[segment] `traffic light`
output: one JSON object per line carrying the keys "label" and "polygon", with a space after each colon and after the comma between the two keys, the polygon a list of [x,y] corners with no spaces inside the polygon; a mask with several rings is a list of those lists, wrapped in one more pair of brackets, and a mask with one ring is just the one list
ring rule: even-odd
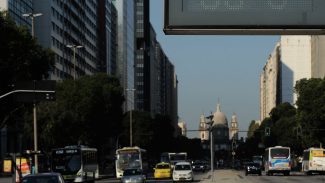
{"label": "traffic light", "polygon": [[266,127],[265,130],[265,136],[270,136],[271,131],[270,128],[271,127]]}

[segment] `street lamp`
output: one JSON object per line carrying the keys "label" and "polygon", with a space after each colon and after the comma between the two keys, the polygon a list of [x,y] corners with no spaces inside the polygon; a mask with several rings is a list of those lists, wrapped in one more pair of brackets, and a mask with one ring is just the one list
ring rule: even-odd
{"label": "street lamp", "polygon": [[208,120],[209,118],[209,121],[205,123],[210,126],[209,127],[208,129],[210,134],[210,146],[211,162],[211,182],[213,182],[213,178],[214,166],[214,153],[213,148],[214,150],[213,146],[214,148],[213,139],[213,116],[211,113],[211,115],[206,117]]}
{"label": "street lamp", "polygon": [[[132,135],[132,106],[130,101],[130,146],[131,148],[133,144],[132,141],[133,140],[132,137],[133,133]],[[131,89],[126,89],[126,91],[132,91],[134,95],[134,91],[137,90],[133,88]]]}
{"label": "street lamp", "polygon": [[31,32],[33,38],[35,36],[34,31],[34,18],[40,16],[44,15],[41,13],[26,13],[21,15],[24,17],[28,17],[31,18],[32,22],[32,27]]}
{"label": "street lamp", "polygon": [[[35,100],[34,99],[33,108],[33,119],[34,137],[34,151],[36,152],[38,151],[37,130],[37,109]],[[44,15],[41,13],[26,13],[21,15],[24,17],[28,17],[31,18],[32,21],[31,34],[34,39],[35,34],[34,29],[34,18],[39,16]],[[35,173],[38,173],[38,157],[36,153],[35,153],[34,157],[35,161],[34,165],[35,167]],[[35,88],[35,80],[34,82],[34,90]]]}
{"label": "street lamp", "polygon": [[75,81],[76,77],[76,49],[79,49],[84,47],[81,45],[66,45],[66,47],[74,49],[73,50],[73,56],[74,70],[74,77],[73,77]]}

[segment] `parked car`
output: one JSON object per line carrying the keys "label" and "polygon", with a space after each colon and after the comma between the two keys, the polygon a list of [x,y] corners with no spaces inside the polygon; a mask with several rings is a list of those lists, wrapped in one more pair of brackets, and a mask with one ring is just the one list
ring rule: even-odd
{"label": "parked car", "polygon": [[146,179],[146,178],[141,169],[126,169],[125,171],[124,169],[123,176],[121,178],[121,182],[124,183],[144,183]]}
{"label": "parked car", "polygon": [[154,177],[155,179],[166,178],[171,178],[171,168],[169,163],[167,163],[161,162],[163,163],[159,163],[155,166],[154,171]]}
{"label": "parked car", "polygon": [[248,163],[247,163],[245,167],[245,175],[247,176],[249,174],[258,174],[260,177],[262,174],[261,168],[260,164],[252,162]]}
{"label": "parked car", "polygon": [[172,177],[173,181],[193,181],[194,179],[194,177],[191,165],[189,162],[179,162],[177,163],[176,163],[173,170],[173,174]]}
{"label": "parked car", "polygon": [[23,177],[21,182],[24,183],[65,183],[65,182],[63,178],[60,173],[57,173],[51,172],[49,173],[45,173],[31,174]]}

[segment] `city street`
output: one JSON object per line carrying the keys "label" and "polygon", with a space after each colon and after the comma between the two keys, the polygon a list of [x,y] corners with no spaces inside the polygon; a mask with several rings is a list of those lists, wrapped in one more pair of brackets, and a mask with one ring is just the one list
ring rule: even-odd
{"label": "city street", "polygon": [[[213,180],[211,180],[211,176],[210,172],[202,173],[195,173],[195,182],[209,183],[211,181],[219,183],[304,183],[308,182],[313,183],[325,183],[325,175],[319,175],[307,176],[302,173],[298,172],[294,172],[289,176],[284,176],[281,174],[277,174],[273,176],[265,176],[264,171],[262,176],[255,175],[251,175],[245,176],[244,171],[229,170],[224,169],[220,170],[215,170],[214,173]],[[104,179],[96,181],[96,183],[109,183],[120,182],[116,179],[109,178],[111,179]],[[149,179],[145,182],[157,182],[161,183],[168,182],[172,182],[172,180],[157,180]],[[0,183],[11,183],[11,178],[5,177],[7,178],[0,178]]]}

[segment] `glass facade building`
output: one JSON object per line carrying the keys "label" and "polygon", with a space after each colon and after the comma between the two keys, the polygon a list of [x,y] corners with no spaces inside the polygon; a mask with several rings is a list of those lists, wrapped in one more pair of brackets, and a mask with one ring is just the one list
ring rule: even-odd
{"label": "glass facade building", "polygon": [[129,92],[125,89],[134,89],[134,74],[135,42],[135,34],[134,36],[135,28],[135,0],[112,0],[117,10],[118,18],[117,24],[118,36],[117,41],[118,45],[117,52],[117,71],[116,75],[120,80],[121,84],[125,90],[126,102],[124,108],[124,112],[134,108],[134,92]]}

